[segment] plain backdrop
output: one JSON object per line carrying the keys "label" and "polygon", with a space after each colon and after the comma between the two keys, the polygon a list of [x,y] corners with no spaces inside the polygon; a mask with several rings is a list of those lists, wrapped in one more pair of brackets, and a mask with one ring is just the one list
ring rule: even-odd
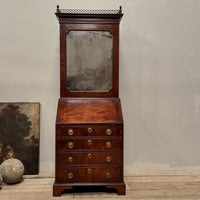
{"label": "plain backdrop", "polygon": [[124,16],[121,22],[120,29],[120,96],[122,103],[125,126],[125,174],[130,174],[138,170],[176,170],[180,169],[195,170],[200,169],[200,88],[200,0],[90,0],[8,0],[1,1],[0,10],[0,102],[41,102],[40,159],[40,171],[54,171],[55,155],[55,123],[57,103],[59,96],[59,25],[55,15],[56,5],[59,4],[61,8],[100,9],[118,9],[122,5]]}

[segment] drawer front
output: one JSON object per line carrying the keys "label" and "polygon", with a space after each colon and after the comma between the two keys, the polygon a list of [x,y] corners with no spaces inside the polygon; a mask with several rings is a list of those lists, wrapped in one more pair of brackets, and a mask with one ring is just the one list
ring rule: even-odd
{"label": "drawer front", "polygon": [[90,149],[95,150],[118,150],[122,149],[122,141],[119,137],[119,139],[96,139],[88,138],[86,139],[77,139],[59,140],[56,142],[57,147],[56,147],[58,151],[61,150],[63,150],[72,151],[76,149],[77,150],[83,150],[85,149],[92,150]]}
{"label": "drawer front", "polygon": [[122,128],[119,126],[109,126],[105,127],[99,126],[85,126],[81,127],[71,126],[62,126],[58,128],[57,133],[57,139],[64,139],[68,137],[72,137],[89,136],[104,136],[102,137],[108,136],[112,137],[113,136],[118,136],[122,135]]}
{"label": "drawer front", "polygon": [[57,168],[57,171],[56,182],[60,183],[73,182],[73,183],[78,182],[119,182],[123,181],[123,177],[122,170],[121,168],[96,168],[87,167],[83,168]]}
{"label": "drawer front", "polygon": [[81,165],[85,164],[96,165],[118,165],[122,164],[122,155],[121,151],[119,152],[112,153],[108,152],[109,153],[103,152],[66,152],[68,153],[64,152],[57,153],[56,160],[57,158],[57,165],[77,165],[77,164]]}

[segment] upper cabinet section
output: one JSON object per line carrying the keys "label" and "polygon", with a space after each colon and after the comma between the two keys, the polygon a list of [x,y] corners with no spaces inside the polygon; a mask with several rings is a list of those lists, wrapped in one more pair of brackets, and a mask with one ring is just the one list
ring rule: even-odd
{"label": "upper cabinet section", "polygon": [[60,9],[57,5],[57,12],[55,13],[60,23],[60,97],[118,97],[119,79],[119,25],[122,15],[123,17],[121,6],[119,10],[76,10]]}

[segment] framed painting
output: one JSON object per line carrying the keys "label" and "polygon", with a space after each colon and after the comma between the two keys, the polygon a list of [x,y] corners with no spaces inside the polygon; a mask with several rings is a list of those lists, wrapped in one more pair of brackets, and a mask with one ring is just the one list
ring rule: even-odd
{"label": "framed painting", "polygon": [[16,158],[23,162],[25,169],[25,174],[39,174],[39,149],[40,127],[40,103],[0,103],[0,164],[5,160],[11,158]]}

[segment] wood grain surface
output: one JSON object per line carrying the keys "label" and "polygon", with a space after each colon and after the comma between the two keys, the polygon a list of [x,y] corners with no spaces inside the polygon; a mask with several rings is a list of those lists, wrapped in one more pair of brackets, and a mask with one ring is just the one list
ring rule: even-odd
{"label": "wood grain surface", "polygon": [[120,99],[116,98],[60,98],[58,103],[57,120],[57,124],[90,124],[102,124],[106,123],[113,124],[122,124],[123,122],[122,112],[121,107]]}
{"label": "wood grain surface", "polygon": [[50,174],[50,178],[39,176],[40,178],[37,178],[38,176],[31,176],[31,178],[25,178],[21,183],[12,185],[4,185],[2,190],[0,190],[0,199],[4,200],[8,200],[12,199],[19,200],[23,199],[30,200],[42,200],[46,199],[51,200],[88,200],[92,199],[99,200],[200,200],[200,174],[191,171],[190,174],[184,172],[178,173],[174,173],[167,171],[161,171],[154,173],[146,171],[142,173],[138,172],[134,172],[135,176],[125,177],[126,186],[127,184],[126,196],[119,196],[112,190],[109,192],[103,188],[95,188],[97,187],[90,188],[76,189],[59,197],[52,197],[52,185],[54,181],[54,176],[53,178]]}

